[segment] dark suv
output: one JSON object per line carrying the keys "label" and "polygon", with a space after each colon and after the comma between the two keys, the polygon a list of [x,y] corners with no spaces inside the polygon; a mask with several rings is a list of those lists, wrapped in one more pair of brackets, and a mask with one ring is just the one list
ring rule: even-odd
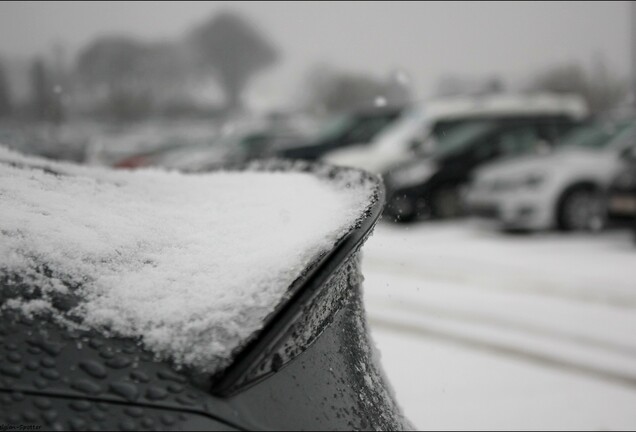
{"label": "dark suv", "polygon": [[391,221],[405,222],[428,217],[444,218],[457,216],[462,214],[461,188],[469,181],[473,172],[477,167],[500,158],[517,156],[525,153],[540,151],[554,145],[559,138],[579,123],[561,116],[530,116],[516,118],[472,120],[457,126],[440,135],[432,154],[419,157],[393,167],[384,174],[384,179],[387,190],[387,206],[386,213]]}
{"label": "dark suv", "polygon": [[626,150],[622,156],[623,163],[623,167],[610,184],[608,192],[608,200],[607,207],[609,216],[616,224],[631,226],[634,231],[634,238],[636,241],[636,144],[634,146]]}

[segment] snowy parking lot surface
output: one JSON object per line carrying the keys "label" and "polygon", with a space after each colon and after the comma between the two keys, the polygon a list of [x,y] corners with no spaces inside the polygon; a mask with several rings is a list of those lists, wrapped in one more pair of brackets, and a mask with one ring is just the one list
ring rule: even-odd
{"label": "snowy parking lot surface", "polygon": [[506,235],[475,221],[432,223],[406,227],[380,224],[364,248],[365,300],[373,336],[382,355],[382,363],[406,414],[419,429],[634,429],[636,425],[636,248],[628,231],[570,235],[547,233],[527,235]]}

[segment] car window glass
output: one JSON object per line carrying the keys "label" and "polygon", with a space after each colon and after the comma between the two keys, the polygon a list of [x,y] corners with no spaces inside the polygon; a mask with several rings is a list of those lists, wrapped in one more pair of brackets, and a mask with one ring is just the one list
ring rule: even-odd
{"label": "car window glass", "polygon": [[530,151],[535,148],[540,139],[538,132],[534,127],[527,126],[525,127],[512,129],[502,132],[498,137],[498,153],[503,156],[509,156],[522,154]]}
{"label": "car window glass", "polygon": [[394,119],[394,116],[386,116],[372,117],[360,119],[358,123],[343,135],[342,139],[351,142],[368,142],[378,133]]}
{"label": "car window glass", "polygon": [[616,139],[621,139],[620,136],[626,129],[631,129],[631,122],[613,123],[597,122],[579,127],[568,134],[559,144],[563,146],[574,146],[598,149],[602,148],[608,145]]}
{"label": "car window glass", "polygon": [[497,126],[495,122],[485,121],[475,121],[452,129],[442,136],[438,137],[437,147],[435,150],[435,157],[445,157],[462,151],[477,141],[482,141],[495,130]]}
{"label": "car window glass", "polygon": [[610,140],[606,143],[605,147],[612,149],[619,150],[627,148],[633,145],[636,140],[636,125],[632,123],[626,123],[621,126]]}
{"label": "car window glass", "polygon": [[319,141],[328,141],[336,138],[341,135],[345,132],[350,128],[353,120],[349,115],[337,116],[339,117],[332,118],[326,122],[325,126],[318,132],[316,139]]}

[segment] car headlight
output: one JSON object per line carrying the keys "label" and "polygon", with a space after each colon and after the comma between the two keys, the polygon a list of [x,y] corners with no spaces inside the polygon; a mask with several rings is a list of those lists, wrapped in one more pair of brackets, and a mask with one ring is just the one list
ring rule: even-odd
{"label": "car headlight", "polygon": [[534,173],[526,176],[523,180],[522,185],[527,188],[534,189],[535,189],[541,186],[545,181],[545,175],[540,173]]}
{"label": "car headlight", "polygon": [[509,178],[499,178],[490,182],[490,188],[492,191],[503,192],[531,189],[537,189],[545,182],[546,176],[541,173],[532,173],[521,177]]}

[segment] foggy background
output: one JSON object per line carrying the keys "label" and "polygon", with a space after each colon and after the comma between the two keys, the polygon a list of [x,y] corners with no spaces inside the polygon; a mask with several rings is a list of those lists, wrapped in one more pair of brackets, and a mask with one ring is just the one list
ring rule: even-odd
{"label": "foggy background", "polygon": [[[11,87],[17,104],[27,98],[28,88],[23,71],[37,59],[43,60],[48,68],[64,75],[72,74],[82,51],[100,38],[119,37],[147,45],[180,43],[193,30],[220,13],[232,13],[257,29],[259,34],[277,53],[276,60],[255,75],[245,90],[244,97],[249,106],[262,109],[297,107],[306,96],[309,78],[327,70],[377,80],[387,80],[398,70],[409,75],[409,90],[416,99],[495,81],[507,89],[531,88],[539,76],[555,69],[576,68],[585,74],[606,73],[619,80],[627,79],[629,72],[629,10],[627,2],[555,2],[543,3],[523,2],[505,3],[493,2],[423,3],[397,2],[349,3],[311,2],[307,3],[247,2],[232,4],[225,2],[189,2],[148,4],[144,2],[109,3],[43,2],[1,2],[0,7],[0,57],[12,80]],[[221,97],[213,82],[207,90],[207,100],[218,101]]]}
{"label": "foggy background", "polygon": [[[453,127],[470,132],[459,150],[491,144],[470,138],[476,122],[506,133],[517,127],[522,131],[505,143],[530,150],[466,164],[462,178],[438,202],[442,213],[395,225],[387,211],[363,250],[365,302],[371,329],[389,379],[406,414],[419,429],[634,429],[636,423],[636,276],[635,254],[636,211],[626,219],[627,226],[596,224],[562,231],[551,225],[520,232],[495,228],[467,215],[462,200],[478,168],[488,170],[487,163],[512,165],[482,182],[504,207],[523,194],[535,208],[518,208],[520,217],[536,214],[558,201],[548,199],[551,183],[575,164],[556,148],[573,132],[568,151],[577,160],[591,161],[572,176],[594,172],[604,146],[620,128],[635,131],[628,144],[636,143],[632,67],[636,62],[633,2],[0,2],[0,144],[30,154],[87,164],[129,169],[149,167],[198,171],[269,156],[294,158],[300,148],[309,160],[344,161],[384,176],[389,200],[392,173],[408,181],[421,174],[423,187],[446,162],[434,153],[419,152],[428,144],[440,150]],[[619,190],[624,208],[636,209],[636,149],[631,156],[621,147],[624,166],[604,173],[603,192],[615,178],[631,179],[632,190]],[[584,188],[583,214],[608,196]],[[448,118],[429,119],[421,106],[452,106]],[[410,129],[410,134],[383,134],[409,124],[409,116],[419,117],[421,130]],[[489,100],[511,109],[500,118],[487,110]],[[532,171],[514,163],[522,156],[533,160]],[[550,123],[550,140],[538,134],[547,117]],[[525,117],[532,127],[517,124],[515,116]],[[598,148],[585,148],[591,135]]]}

